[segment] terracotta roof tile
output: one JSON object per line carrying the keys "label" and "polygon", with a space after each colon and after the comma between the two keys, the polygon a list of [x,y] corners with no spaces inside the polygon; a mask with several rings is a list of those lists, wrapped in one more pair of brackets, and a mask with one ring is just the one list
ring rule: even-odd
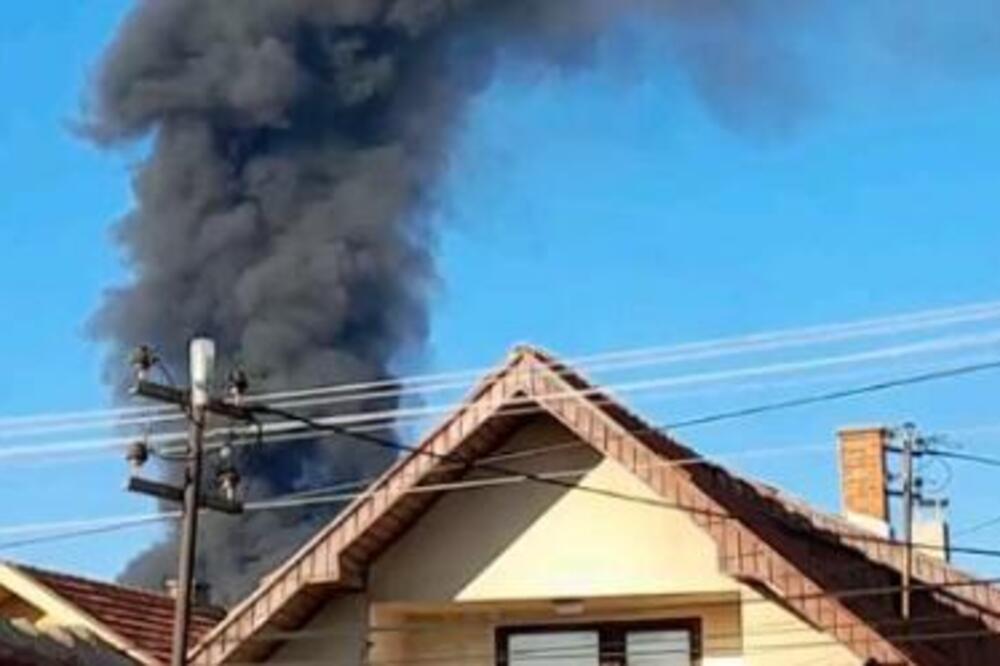
{"label": "terracotta roof tile", "polygon": [[[14,566],[63,598],[161,662],[169,663],[175,599],[166,594],[49,571],[19,564]],[[192,612],[191,639],[193,643],[205,635],[226,614],[223,610],[211,607],[196,607]]]}

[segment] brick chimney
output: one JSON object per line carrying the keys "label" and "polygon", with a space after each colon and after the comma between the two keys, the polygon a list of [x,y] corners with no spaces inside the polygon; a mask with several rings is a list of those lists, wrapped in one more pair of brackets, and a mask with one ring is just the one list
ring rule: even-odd
{"label": "brick chimney", "polygon": [[858,526],[885,537],[890,535],[889,508],[886,484],[888,474],[886,458],[886,448],[891,434],[889,429],[884,427],[857,427],[843,429],[838,432],[842,509],[845,517]]}

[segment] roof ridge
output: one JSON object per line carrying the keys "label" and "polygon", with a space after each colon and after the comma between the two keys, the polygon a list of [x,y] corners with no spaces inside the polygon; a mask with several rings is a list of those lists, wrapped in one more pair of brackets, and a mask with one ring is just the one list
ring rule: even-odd
{"label": "roof ridge", "polygon": [[[764,484],[777,500],[792,510],[801,514],[808,519],[819,529],[830,531],[845,546],[854,547],[849,541],[854,539],[863,540],[874,540],[893,549],[902,549],[905,543],[889,538],[882,538],[855,524],[843,516],[817,507],[807,500],[776,487]],[[914,557],[923,565],[942,572],[971,580],[979,580],[978,576],[943,559],[924,554],[918,546],[913,552]],[[998,587],[990,582],[984,582],[984,586],[999,591]],[[760,492],[759,484],[748,480],[754,486],[755,491]],[[890,567],[899,570],[892,562],[884,562]],[[919,572],[916,567],[913,574],[919,577]],[[874,561],[868,554],[864,555]]]}
{"label": "roof ridge", "polygon": [[[757,494],[766,500],[772,498],[789,510],[808,520],[818,529],[831,532],[844,547],[855,547],[844,540],[869,538],[871,534],[842,516],[818,507],[806,499],[793,494],[771,483],[735,472],[727,466],[705,457],[696,449],[675,439],[662,429],[652,426],[641,416],[629,408],[619,399],[589,379],[584,373],[562,361],[558,357],[532,345],[518,345],[514,351],[530,355],[566,379],[574,379],[583,384],[588,393],[583,399],[591,400],[590,392],[608,399],[608,404],[595,406],[599,409],[612,409],[642,425],[645,432],[652,435],[663,444],[678,448],[704,461],[705,467],[711,467],[739,482],[745,483]],[[978,577],[951,563],[916,551],[914,555],[925,565],[944,573],[960,576],[971,580]],[[902,544],[886,538],[883,543],[892,548],[899,548]],[[989,587],[1000,592],[1000,588],[990,583]],[[863,555],[871,561],[876,562],[867,554]]]}
{"label": "roof ridge", "polygon": [[[149,589],[130,584],[109,581],[69,572],[55,570],[9,560],[2,560],[2,563],[15,568],[27,574],[61,578],[76,581],[94,586],[95,585],[154,598],[158,600],[174,604],[174,599],[168,592]],[[220,606],[199,604],[192,606],[192,612],[201,612],[207,615],[225,615],[226,609]]]}
{"label": "roof ridge", "polygon": [[[681,457],[696,458],[704,461],[702,467],[724,475],[735,482],[744,484],[763,501],[777,503],[779,509],[806,521],[818,532],[825,533],[841,547],[854,550],[872,564],[886,566],[898,572],[901,567],[891,558],[884,560],[858,544],[859,540],[875,542],[870,533],[841,516],[817,507],[807,500],[790,493],[772,484],[742,475],[721,464],[704,457],[699,451],[676,439],[663,429],[652,426],[647,420],[628,407],[623,400],[599,386],[574,367],[536,347],[524,346],[523,351],[570,383],[578,383],[586,394],[581,397],[599,410],[615,418],[615,414],[632,422],[629,427],[638,425],[637,436],[641,439],[659,444],[659,452],[673,459],[673,454],[680,453]],[[914,559],[920,566],[915,568],[915,574],[921,567],[925,571],[929,570],[945,578],[960,578],[970,581],[978,581],[980,577],[947,561],[922,553],[914,549]],[[890,539],[877,540],[893,551],[901,549],[903,545]],[[983,586],[1000,601],[1000,586],[985,582]],[[917,576],[926,580],[927,576]]]}
{"label": "roof ridge", "polygon": [[166,592],[140,587],[136,585],[120,583],[116,581],[110,581],[73,572],[68,572],[40,567],[36,565],[4,560],[4,563],[27,572],[32,572],[47,576],[56,576],[68,579],[74,579],[82,582],[116,588],[173,601],[172,597]]}

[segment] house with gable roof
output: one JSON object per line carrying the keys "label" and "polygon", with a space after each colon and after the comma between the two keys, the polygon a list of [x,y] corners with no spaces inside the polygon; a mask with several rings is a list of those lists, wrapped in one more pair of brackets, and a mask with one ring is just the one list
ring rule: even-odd
{"label": "house with gable roof", "polygon": [[[445,664],[468,666],[983,666],[1000,663],[1000,590],[961,571],[929,551],[914,554],[911,616],[901,617],[900,594],[904,547],[863,522],[822,513],[767,486],[739,477],[649,425],[552,356],[533,348],[518,348],[500,369],[486,377],[457,409],[335,519],[261,582],[260,586],[201,638],[190,654],[192,664],[327,664],[331,666]],[[860,454],[861,465],[844,471],[851,509],[880,508],[868,485],[884,449],[878,429],[848,432],[846,465]]]}

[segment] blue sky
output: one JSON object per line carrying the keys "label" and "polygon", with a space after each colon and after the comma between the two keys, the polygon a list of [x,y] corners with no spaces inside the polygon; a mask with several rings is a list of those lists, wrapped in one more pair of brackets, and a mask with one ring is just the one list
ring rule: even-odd
{"label": "blue sky", "polygon": [[[640,49],[624,70],[614,38],[593,69],[569,75],[502,69],[493,84],[474,100],[456,143],[451,168],[440,188],[437,223],[440,280],[433,296],[432,334],[424,360],[406,367],[430,370],[490,365],[515,342],[531,341],[568,356],[874,316],[997,298],[999,283],[1000,80],[989,72],[987,54],[937,48],[896,60],[861,31],[848,31],[840,38],[804,48],[817,101],[792,134],[776,137],[722,127],[674,67],[664,67],[656,44]],[[75,3],[41,0],[0,6],[0,83],[8,94],[0,111],[0,281],[0,308],[8,315],[0,339],[6,359],[0,387],[0,415],[101,407],[109,398],[99,379],[101,350],[85,337],[85,323],[105,287],[126,278],[109,236],[110,224],[129,207],[129,176],[140,150],[101,155],[69,131],[89,72],[128,2]],[[743,461],[737,466],[834,510],[837,503],[832,433],[843,424],[916,420],[928,430],[1000,424],[996,401],[1000,380],[988,375],[685,432],[682,436],[706,452],[738,451],[749,447],[831,443],[829,455]],[[124,465],[114,457],[86,461],[6,464],[0,471],[0,525],[148,511],[148,504],[123,492]],[[155,532],[148,529],[13,551],[10,556],[110,576]],[[663,422],[811,390],[809,386],[634,402],[652,421]],[[987,519],[1000,503],[993,470],[955,464],[950,488],[955,525]],[[961,439],[979,452],[1000,454],[1000,430]],[[977,545],[1000,547],[999,529],[968,538]],[[1000,573],[997,562],[968,560],[968,565]],[[869,370],[907,372],[902,363]],[[941,27],[963,36],[962,24]]]}

